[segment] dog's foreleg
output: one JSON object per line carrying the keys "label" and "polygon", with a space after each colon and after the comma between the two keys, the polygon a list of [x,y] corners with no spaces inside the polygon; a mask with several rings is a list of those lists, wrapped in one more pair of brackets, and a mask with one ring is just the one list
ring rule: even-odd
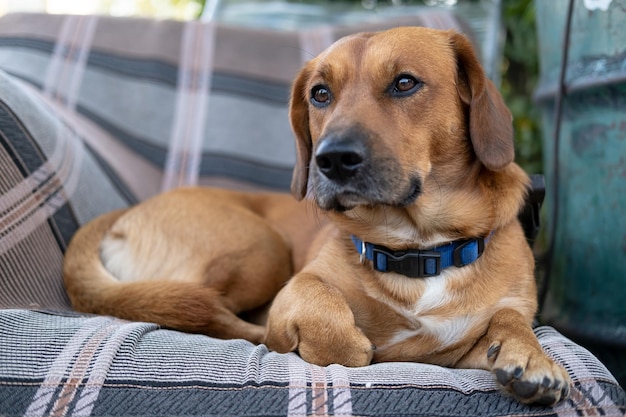
{"label": "dog's foreleg", "polygon": [[469,368],[482,368],[492,372],[503,389],[521,402],[532,404],[550,405],[558,402],[568,396],[570,380],[566,371],[547,356],[540,345],[530,326],[522,315],[513,309],[504,309],[497,312],[491,320],[486,334],[480,338],[470,352],[458,363],[456,367]]}
{"label": "dog's foreleg", "polygon": [[324,366],[335,363],[347,366],[365,366],[371,362],[374,350],[372,343],[356,326],[354,316],[345,298],[338,289],[324,282],[312,274],[300,273],[291,280],[279,293],[273,301],[266,328],[266,343],[270,349],[283,353],[297,351],[304,360],[317,365]]}

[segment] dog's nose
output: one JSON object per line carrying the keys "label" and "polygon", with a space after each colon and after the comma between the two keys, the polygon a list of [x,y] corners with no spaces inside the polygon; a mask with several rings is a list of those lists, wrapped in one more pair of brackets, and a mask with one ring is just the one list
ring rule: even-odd
{"label": "dog's nose", "polygon": [[351,141],[344,141],[326,140],[320,144],[315,154],[316,163],[320,171],[329,179],[343,181],[352,178],[363,164],[364,160],[364,153],[358,143]]}

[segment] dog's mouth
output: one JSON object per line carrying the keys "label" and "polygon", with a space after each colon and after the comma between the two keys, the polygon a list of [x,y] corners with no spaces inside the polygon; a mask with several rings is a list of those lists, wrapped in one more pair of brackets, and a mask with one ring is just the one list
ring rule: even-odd
{"label": "dog's mouth", "polygon": [[419,177],[413,177],[409,184],[408,191],[405,195],[405,197],[395,206],[400,208],[409,206],[415,203],[415,202],[422,192],[422,182]]}
{"label": "dog's mouth", "polygon": [[[325,181],[316,188],[315,193],[315,199],[319,207],[324,210],[330,210],[338,212],[342,212],[353,209],[359,206],[389,206],[399,208],[407,207],[415,203],[422,192],[422,182],[419,176],[413,176],[405,186],[398,186],[396,181],[362,181],[362,185],[350,184],[338,184]],[[404,191],[398,193],[399,189]]]}
{"label": "dog's mouth", "polygon": [[338,212],[342,212],[350,210],[356,207],[361,205],[368,204],[359,194],[351,192],[347,192],[336,196],[328,202],[331,204],[325,204],[325,207],[319,206],[323,209],[328,210],[332,210]]}

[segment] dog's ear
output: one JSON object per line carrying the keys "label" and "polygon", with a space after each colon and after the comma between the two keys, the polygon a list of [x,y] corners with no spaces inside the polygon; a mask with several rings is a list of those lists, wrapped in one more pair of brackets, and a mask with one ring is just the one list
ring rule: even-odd
{"label": "dog's ear", "polygon": [[310,73],[310,65],[307,65],[300,71],[293,84],[291,94],[289,115],[292,129],[295,135],[296,141],[296,164],[294,168],[291,185],[291,191],[297,200],[301,200],[305,197],[307,190],[309,171],[309,166],[312,154],[312,141],[309,126],[308,103],[308,91],[306,91],[306,86]]}
{"label": "dog's ear", "polygon": [[471,43],[465,36],[457,33],[451,33],[451,43],[457,56],[457,88],[461,100],[469,106],[469,129],[472,145],[475,153],[484,166],[493,171],[499,170],[503,168],[514,160],[514,143],[512,121],[512,116],[502,97],[493,83],[487,77],[475,53]]}

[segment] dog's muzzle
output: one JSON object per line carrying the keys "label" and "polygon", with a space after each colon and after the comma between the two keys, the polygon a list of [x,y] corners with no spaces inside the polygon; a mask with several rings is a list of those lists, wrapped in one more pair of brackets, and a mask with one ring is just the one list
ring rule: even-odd
{"label": "dog's muzzle", "polygon": [[412,204],[421,192],[421,177],[415,172],[406,172],[393,151],[384,147],[384,141],[378,140],[375,134],[360,126],[359,125],[333,131],[320,138],[314,151],[310,180],[311,191],[319,207],[325,210],[345,211],[360,205],[384,205],[402,207]]}

